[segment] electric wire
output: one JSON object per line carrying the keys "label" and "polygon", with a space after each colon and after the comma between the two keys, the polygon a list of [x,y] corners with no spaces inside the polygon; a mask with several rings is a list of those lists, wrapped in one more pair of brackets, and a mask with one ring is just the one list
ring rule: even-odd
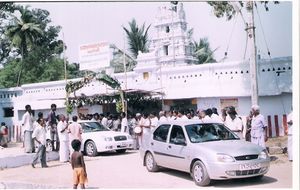
{"label": "electric wire", "polygon": [[[256,3],[255,2],[255,6],[259,21],[263,35],[263,36],[265,43],[265,44],[267,48],[269,59],[270,63],[273,68],[275,68],[272,61],[271,53],[270,53],[268,45],[266,39],[264,32],[263,27],[260,16],[258,10]],[[284,104],[283,99],[282,97],[279,97],[283,110],[283,113],[286,114],[287,114],[287,112]],[[274,79],[275,77],[275,83],[278,91],[280,91],[278,79],[275,75]]]}

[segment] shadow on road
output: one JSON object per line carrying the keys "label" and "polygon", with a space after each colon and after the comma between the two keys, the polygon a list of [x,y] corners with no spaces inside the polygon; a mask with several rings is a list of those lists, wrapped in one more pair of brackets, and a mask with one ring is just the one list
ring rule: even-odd
{"label": "shadow on road", "polygon": [[[250,178],[235,179],[225,180],[212,180],[210,186],[212,187],[223,188],[242,187],[249,187],[257,185],[268,184],[273,183],[279,181],[276,179],[271,177],[265,176],[261,178],[254,178],[256,177]],[[164,173],[170,175],[183,179],[191,181],[193,184],[193,180],[189,173],[179,171],[165,168],[161,168],[159,171]]]}
{"label": "shadow on road", "polygon": [[114,151],[108,152],[98,153],[97,156],[104,156],[102,157],[109,156],[121,156],[133,154],[138,153],[136,151],[128,150],[130,151],[126,151],[125,153],[118,153]]}
{"label": "shadow on road", "polygon": [[239,187],[248,186],[246,187],[257,185],[268,184],[273,183],[279,181],[276,179],[271,177],[265,176],[261,178],[245,178],[241,179],[223,180],[216,180],[210,185],[212,186],[220,188],[226,188]]}

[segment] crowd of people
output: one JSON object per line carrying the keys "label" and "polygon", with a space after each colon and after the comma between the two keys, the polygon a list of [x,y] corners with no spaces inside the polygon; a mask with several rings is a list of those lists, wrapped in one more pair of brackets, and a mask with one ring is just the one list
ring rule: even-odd
{"label": "crowd of people", "polygon": [[[253,105],[249,114],[246,118],[245,127],[242,120],[232,105],[223,109],[219,115],[217,108],[211,108],[195,111],[191,109],[185,110],[176,110],[145,113],[127,114],[123,112],[119,114],[103,113],[97,113],[84,115],[80,114],[72,117],[72,123],[68,124],[68,119],[62,114],[56,115],[56,105],[53,104],[49,107],[52,108],[45,119],[42,112],[39,112],[37,120],[34,119],[30,105],[25,106],[26,111],[22,118],[22,127],[25,153],[36,153],[31,164],[34,169],[39,159],[42,168],[47,167],[46,158],[46,140],[47,126],[50,131],[51,143],[53,151],[59,151],[59,160],[62,162],[71,162],[75,177],[74,180],[74,187],[81,183],[81,186],[87,179],[86,171],[82,153],[80,151],[80,146],[82,139],[81,135],[83,132],[81,125],[76,121],[81,120],[92,120],[100,123],[104,126],[114,131],[118,131],[128,133],[135,139],[137,149],[141,148],[148,143],[150,135],[160,123],[176,120],[197,120],[204,123],[222,123],[242,139],[249,141],[265,148],[266,134],[266,126],[264,117],[260,112],[259,106]],[[1,123],[0,134],[0,142],[3,142],[3,138],[7,135],[7,128],[4,123]],[[291,139],[292,116],[290,114],[288,118],[289,132],[289,139]],[[292,149],[288,146],[289,160],[292,160]]]}
{"label": "crowd of people", "polygon": [[[142,135],[145,136],[149,135],[157,126],[158,128],[159,123],[174,120],[198,120],[201,122],[222,123],[242,139],[252,142],[265,148],[266,134],[266,126],[264,118],[262,114],[260,114],[259,107],[260,106],[254,105],[251,109],[249,116],[247,116],[245,126],[244,125],[242,119],[236,111],[235,107],[231,106],[222,109],[220,115],[217,109],[215,108],[202,109],[195,111],[191,109],[183,110],[160,111],[160,112],[143,113],[129,114],[127,115],[123,112],[118,115],[109,113],[103,114],[96,113],[87,115],[79,114],[79,119],[86,120],[91,120],[96,121],[109,128],[115,131],[119,131],[128,133],[134,137],[134,139],[138,139],[137,136],[139,136],[139,132],[143,131]],[[139,147],[144,143],[139,140],[137,143]],[[243,131],[246,130],[245,135],[244,135]]]}
{"label": "crowd of people", "polygon": [[[114,131],[119,131],[131,134],[136,142],[136,147],[137,149],[147,143],[142,141],[148,140],[145,137],[150,135],[156,127],[160,124],[158,123],[175,120],[198,120],[201,122],[218,123],[222,123],[241,138],[261,146],[265,148],[266,134],[266,126],[264,116],[260,112],[259,106],[253,105],[249,114],[246,118],[245,127],[242,120],[236,111],[235,107],[231,106],[222,109],[220,115],[216,108],[201,109],[196,111],[192,109],[184,110],[159,111],[159,112],[128,114],[128,115],[124,112],[117,114],[105,113],[107,114],[100,113],[89,114],[85,115],[81,114],[72,117],[72,123],[68,125],[68,119],[63,115],[56,115],[56,104],[50,106],[51,110],[45,119],[42,112],[38,112],[38,118],[35,122],[30,105],[25,106],[26,111],[22,119],[22,125],[24,140],[24,146],[25,152],[30,153],[37,152],[36,156],[32,164],[34,166],[36,163],[38,158],[40,158],[42,162],[42,167],[46,167],[45,159],[46,149],[46,126],[50,129],[51,144],[54,151],[59,151],[60,159],[61,162],[68,162],[72,153],[72,149],[71,142],[75,139],[82,140],[81,135],[83,131],[80,124],[77,123],[77,120],[92,120],[100,123],[104,126]],[[35,148],[34,142],[38,144],[38,150],[36,151]],[[1,125],[1,131],[6,128]],[[0,136],[3,140],[3,135]],[[145,138],[138,138],[142,136]]]}
{"label": "crowd of people", "polygon": [[[59,161],[65,163],[70,162],[73,170],[73,188],[78,188],[76,187],[80,184],[81,189],[85,188],[85,184],[87,181],[87,174],[85,166],[83,154],[80,150],[82,138],[81,139],[82,130],[81,125],[77,123],[78,116],[71,117],[73,121],[69,126],[66,117],[62,114],[56,116],[56,105],[52,103],[51,110],[45,120],[42,112],[38,112],[38,117],[35,122],[30,105],[25,106],[26,111],[22,118],[22,126],[24,137],[24,146],[25,152],[30,153],[35,153],[31,165],[34,169],[39,160],[42,168],[47,168],[46,149],[46,139],[47,127],[49,127],[51,139],[51,144],[54,151],[59,151]],[[54,144],[55,140],[57,142]],[[37,147],[37,150],[34,149]]]}

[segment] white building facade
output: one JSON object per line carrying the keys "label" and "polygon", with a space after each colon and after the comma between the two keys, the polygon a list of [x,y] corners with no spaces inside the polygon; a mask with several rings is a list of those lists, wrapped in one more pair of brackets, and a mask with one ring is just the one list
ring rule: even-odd
{"label": "white building facade", "polygon": [[[204,109],[215,107],[220,111],[224,107],[231,105],[236,107],[238,113],[243,116],[248,115],[251,107],[249,60],[230,62],[214,63],[199,65],[192,64],[196,61],[192,54],[193,50],[191,44],[191,40],[188,35],[187,24],[182,4],[179,4],[176,12],[171,10],[167,7],[160,7],[154,23],[156,33],[151,44],[149,53],[139,53],[137,60],[137,65],[133,71],[125,73],[114,73],[110,75],[119,80],[123,89],[135,89],[159,92],[163,92],[163,109],[167,110],[182,108]],[[281,136],[284,132],[283,124],[284,116],[291,112],[292,102],[292,57],[282,57],[269,60],[259,60],[257,69],[258,77],[258,84],[259,104],[261,108],[261,112],[266,118],[269,127],[273,128],[269,135],[274,136],[277,127]],[[56,81],[52,82],[47,82],[22,85],[21,87],[5,89],[0,89],[0,121],[5,121],[9,126],[18,125],[25,110],[25,105],[29,103],[36,114],[40,111],[47,115],[50,110],[50,105],[53,103],[57,104],[57,113],[65,113],[65,103],[66,93],[65,89],[66,81]],[[77,97],[82,94],[86,96],[113,92],[104,84],[96,80],[76,92]],[[103,106],[99,105],[93,106],[84,106],[79,109],[74,109],[72,115],[78,114],[78,111],[85,113],[103,113]],[[80,80],[75,78],[73,81]]]}

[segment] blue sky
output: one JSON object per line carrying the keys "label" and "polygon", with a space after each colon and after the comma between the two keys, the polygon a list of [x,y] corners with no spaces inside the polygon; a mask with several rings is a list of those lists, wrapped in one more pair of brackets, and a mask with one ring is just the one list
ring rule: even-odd
{"label": "blue sky", "polygon": [[[21,4],[28,4],[33,8],[47,9],[50,13],[50,17],[54,25],[60,25],[64,34],[65,41],[68,47],[66,53],[67,57],[70,62],[78,62],[79,57],[78,52],[79,45],[90,43],[105,41],[116,44],[119,48],[123,48],[124,39],[122,26],[128,27],[128,22],[135,18],[139,26],[145,22],[146,25],[153,23],[159,6],[169,4],[169,2],[67,2],[25,3]],[[246,45],[246,39],[245,26],[240,15],[228,22],[225,18],[216,18],[213,13],[212,9],[206,2],[184,2],[183,4],[188,24],[188,28],[194,28],[194,40],[198,41],[200,38],[207,37],[211,45],[212,49],[218,48],[215,54],[216,59],[220,60],[224,57],[224,53],[228,46],[228,61],[243,59]],[[267,58],[267,50],[265,40],[267,43],[272,57],[288,56],[292,56],[292,2],[282,2],[278,5],[274,5],[271,1],[267,13],[262,5],[258,3],[258,10],[261,20],[259,21],[256,10],[255,12],[256,30],[256,40],[258,49],[263,58]],[[242,15],[248,20],[247,12]],[[150,30],[150,36],[153,35],[153,27]],[[265,38],[263,38],[262,29],[264,30]],[[232,39],[229,38],[232,31]],[[250,57],[246,53],[246,58]],[[263,26],[261,28],[260,21]]]}

